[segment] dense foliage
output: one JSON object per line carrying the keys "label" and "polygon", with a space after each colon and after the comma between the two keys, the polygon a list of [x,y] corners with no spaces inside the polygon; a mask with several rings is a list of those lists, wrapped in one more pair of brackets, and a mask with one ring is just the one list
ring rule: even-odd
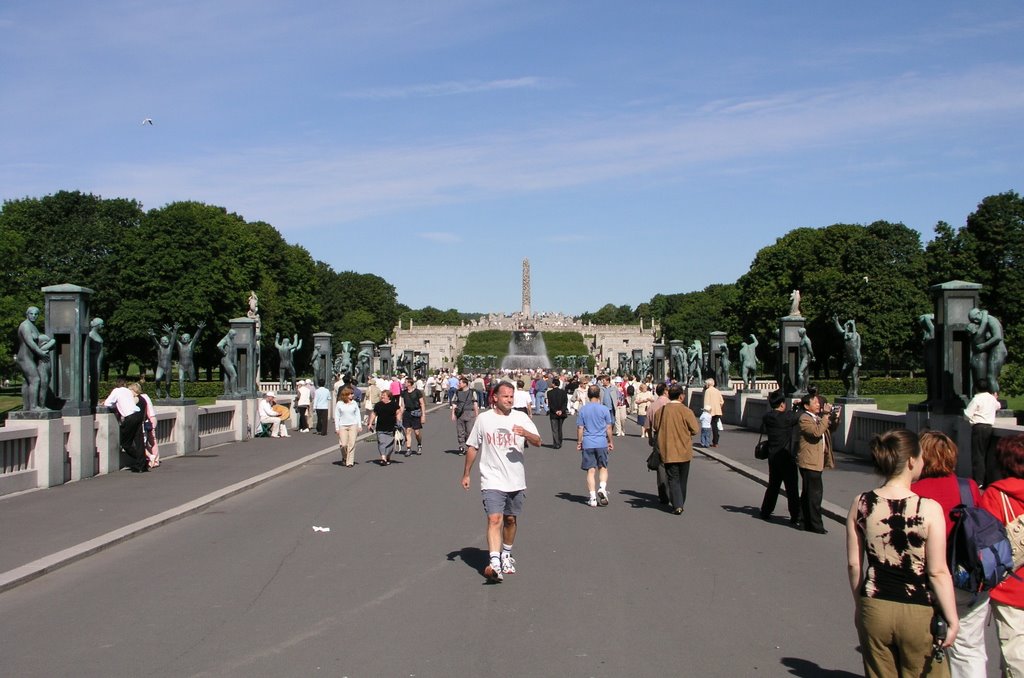
{"label": "dense foliage", "polygon": [[332,332],[335,342],[370,340],[382,343],[390,334],[399,316],[395,288],[377,275],[335,271],[300,246],[288,244],[274,227],[264,222],[248,222],[220,207],[194,202],[178,202],[144,212],[137,202],[62,191],[50,196],[7,201],[0,212],[0,251],[6,263],[0,297],[0,371],[14,372],[10,358],[18,327],[29,304],[44,308],[41,286],[68,283],[93,289],[91,316],[105,319],[104,334],[108,368],[124,374],[131,362],[151,366],[156,357],[148,332],[176,322],[192,334],[201,320],[207,324],[196,347],[196,365],[210,369],[219,363],[216,343],[228,329],[230,319],[245,315],[250,289],[257,293],[263,329],[262,348],[264,373],[275,373],[279,354],[273,347],[276,333],[305,339],[296,364],[303,365],[312,351],[311,334],[320,331]]}

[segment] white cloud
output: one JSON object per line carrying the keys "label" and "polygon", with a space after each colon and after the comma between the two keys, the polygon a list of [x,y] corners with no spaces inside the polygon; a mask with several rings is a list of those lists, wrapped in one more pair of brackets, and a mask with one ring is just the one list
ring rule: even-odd
{"label": "white cloud", "polygon": [[468,94],[515,89],[532,89],[552,86],[553,82],[544,78],[533,76],[526,76],[517,78],[501,79],[483,81],[477,80],[451,81],[392,87],[382,87],[342,92],[342,97],[360,99],[386,99],[420,97],[433,97]]}

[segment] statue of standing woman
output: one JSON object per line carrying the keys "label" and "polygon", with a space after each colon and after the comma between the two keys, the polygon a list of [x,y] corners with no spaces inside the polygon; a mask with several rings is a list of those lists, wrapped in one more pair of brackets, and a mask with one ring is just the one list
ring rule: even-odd
{"label": "statue of standing woman", "polygon": [[966,328],[971,338],[971,364],[975,391],[982,390],[980,386],[984,380],[988,380],[989,392],[996,393],[1000,391],[998,380],[1007,355],[1001,323],[986,311],[978,308],[972,308],[968,314],[969,323]]}
{"label": "statue of standing woman", "polygon": [[91,407],[95,408],[98,403],[99,391],[99,382],[102,376],[105,355],[103,338],[99,332],[104,326],[104,321],[100,318],[93,318],[90,323],[90,331],[88,336],[89,356],[88,368],[89,372],[89,395]]}
{"label": "statue of standing woman", "polygon": [[862,362],[861,349],[861,337],[856,329],[855,321],[851,319],[841,326],[837,317],[833,315],[834,327],[842,334],[844,343],[844,361],[841,368],[840,375],[847,390],[846,397],[856,398],[859,394],[859,368]]}
{"label": "statue of standing woman", "polygon": [[40,374],[40,365],[45,363],[44,374],[49,375],[49,350],[44,350],[40,344],[40,333],[35,324],[39,315],[39,307],[32,306],[27,309],[26,318],[18,327],[19,346],[15,359],[24,376],[25,382],[22,389],[23,402],[22,407],[23,411],[44,411],[48,409],[45,405],[47,384],[43,383]]}
{"label": "statue of standing woman", "polygon": [[199,337],[202,330],[205,326],[205,321],[200,321],[197,325],[195,333],[191,336],[187,333],[182,334],[178,341],[179,363],[179,398],[184,401],[185,396],[184,383],[187,381],[191,383],[196,381],[196,375],[194,361],[194,347]]}
{"label": "statue of standing woman", "polygon": [[224,383],[224,395],[236,395],[238,391],[237,368],[235,362],[235,356],[234,341],[237,331],[232,328],[227,333],[218,343],[217,348],[222,352],[221,364]]}
{"label": "statue of standing woman", "polygon": [[810,364],[815,361],[811,339],[807,336],[805,327],[800,327],[797,331],[800,340],[798,346],[798,365],[796,375],[797,381],[795,385],[797,394],[804,394],[808,392]]}

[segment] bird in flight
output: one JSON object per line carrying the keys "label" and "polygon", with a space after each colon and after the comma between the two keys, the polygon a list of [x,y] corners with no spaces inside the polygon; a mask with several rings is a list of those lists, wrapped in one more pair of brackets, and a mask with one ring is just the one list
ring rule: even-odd
{"label": "bird in flight", "polygon": [[141,125],[143,126],[148,125],[152,126],[154,121],[150,118],[146,118],[142,121]]}

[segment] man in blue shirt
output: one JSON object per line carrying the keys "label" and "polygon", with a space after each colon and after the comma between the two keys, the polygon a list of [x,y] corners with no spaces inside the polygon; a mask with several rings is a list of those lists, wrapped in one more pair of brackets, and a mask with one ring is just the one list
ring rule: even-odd
{"label": "man in blue shirt", "polygon": [[[582,452],[581,469],[587,473],[587,487],[589,492],[588,507],[607,506],[609,502],[607,490],[608,470],[608,453],[614,449],[612,433],[613,416],[602,402],[602,388],[592,384],[587,392],[589,402],[581,408],[577,416],[577,449]],[[599,483],[595,492],[595,474]]]}

